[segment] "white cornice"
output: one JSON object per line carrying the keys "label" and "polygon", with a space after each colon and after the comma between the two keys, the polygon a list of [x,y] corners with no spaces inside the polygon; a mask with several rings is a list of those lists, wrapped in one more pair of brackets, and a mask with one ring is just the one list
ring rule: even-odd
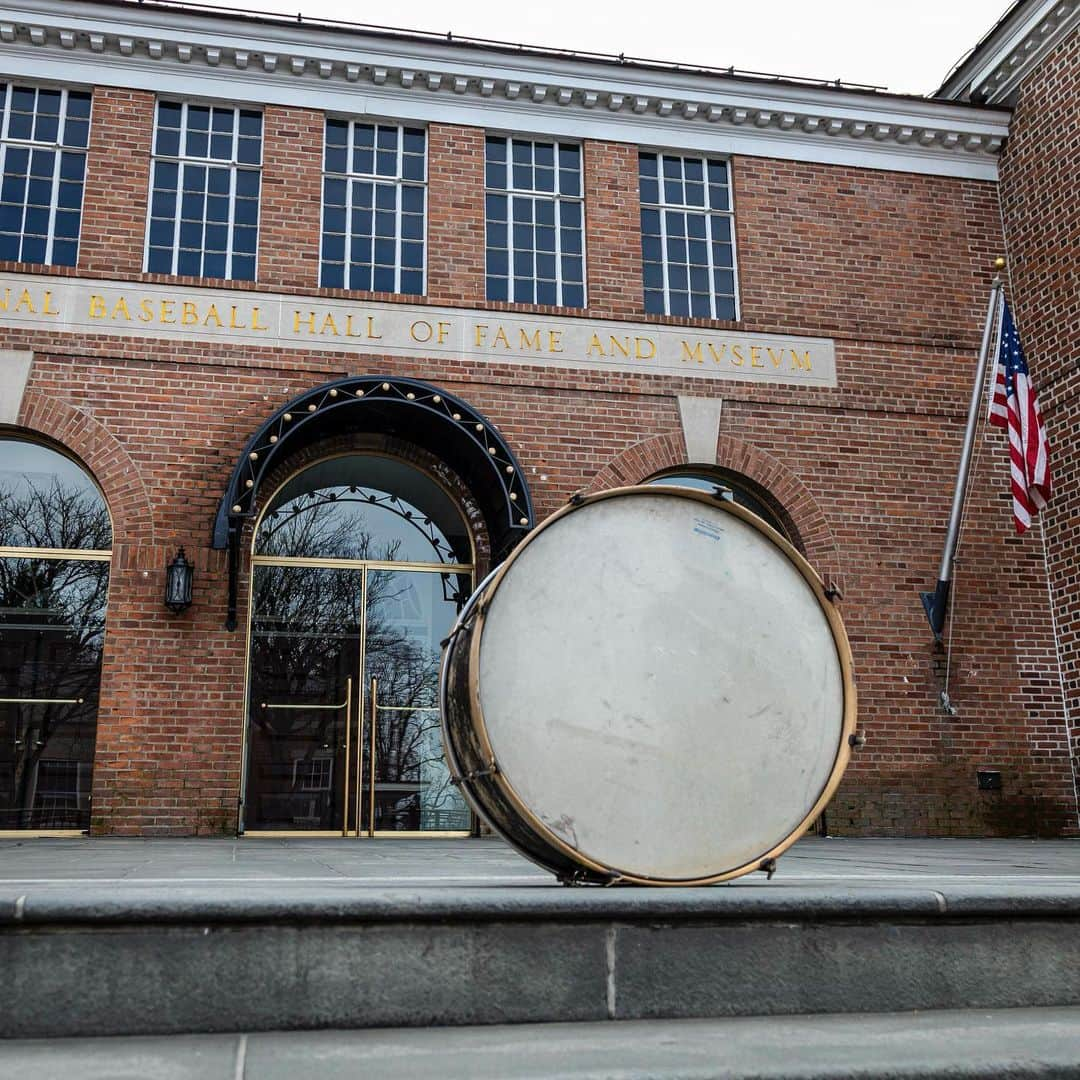
{"label": "white cornice", "polygon": [[307,107],[356,115],[384,116],[417,122],[444,122],[554,136],[606,139],[644,145],[993,180],[1008,121],[1007,113],[952,103],[765,80],[733,78],[457,45],[439,40],[369,34],[290,22],[267,22],[220,16],[192,18],[179,9],[89,4],[73,0],[17,0],[0,15],[0,70],[8,76],[126,87],[196,97]]}
{"label": "white cornice", "polygon": [[943,97],[999,104],[1011,103],[1020,84],[1063,39],[1080,27],[1080,0],[1032,0],[1027,4],[1018,6],[974,51],[948,78],[939,93]]}

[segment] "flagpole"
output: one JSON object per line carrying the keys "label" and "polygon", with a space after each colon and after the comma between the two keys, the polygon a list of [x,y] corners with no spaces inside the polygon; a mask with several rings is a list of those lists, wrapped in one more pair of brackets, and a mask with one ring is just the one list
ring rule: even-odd
{"label": "flagpole", "polygon": [[994,264],[998,272],[993,279],[976,373],[971,396],[964,439],[948,527],[935,590],[919,594],[935,639],[940,641],[946,616],[954,559],[976,432],[994,326],[1003,283],[1000,272],[1005,267],[1005,260],[999,257]]}

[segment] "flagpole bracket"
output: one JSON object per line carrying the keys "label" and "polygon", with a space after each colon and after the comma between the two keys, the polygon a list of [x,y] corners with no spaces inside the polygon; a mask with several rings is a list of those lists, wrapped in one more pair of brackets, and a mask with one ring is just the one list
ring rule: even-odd
{"label": "flagpole bracket", "polygon": [[928,621],[936,642],[940,643],[945,622],[950,589],[950,581],[939,579],[933,592],[921,592],[920,596]]}

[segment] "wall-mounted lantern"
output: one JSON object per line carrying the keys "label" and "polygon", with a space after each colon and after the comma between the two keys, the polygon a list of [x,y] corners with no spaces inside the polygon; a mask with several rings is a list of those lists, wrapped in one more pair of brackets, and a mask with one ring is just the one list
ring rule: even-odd
{"label": "wall-mounted lantern", "polygon": [[174,558],[166,567],[165,604],[172,612],[179,614],[191,605],[194,568],[185,558],[184,550],[181,546]]}

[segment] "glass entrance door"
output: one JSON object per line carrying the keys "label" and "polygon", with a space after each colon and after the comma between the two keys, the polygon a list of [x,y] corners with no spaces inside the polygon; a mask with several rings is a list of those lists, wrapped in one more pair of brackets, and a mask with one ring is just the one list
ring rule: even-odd
{"label": "glass entrance door", "polygon": [[466,832],[471,825],[469,810],[450,781],[442,750],[437,703],[440,645],[471,589],[474,556],[470,534],[459,508],[436,479],[401,459],[351,452],[319,461],[290,477],[269,501],[255,531],[252,574],[248,734],[243,821],[244,831],[361,836]]}
{"label": "glass entrance door", "polygon": [[443,754],[437,702],[440,643],[454,623],[464,584],[461,573],[380,566],[330,567],[282,561],[274,565],[255,565],[253,576],[249,735],[245,814],[245,831],[337,835],[467,833],[471,813],[450,778]]}
{"label": "glass entrance door", "polygon": [[462,832],[470,828],[470,813],[457,788],[452,785],[443,752],[438,707],[438,686],[441,643],[453,625],[458,610],[457,575],[425,571],[380,569],[367,571],[367,613],[364,680],[369,731],[362,780],[368,833],[411,832]]}

